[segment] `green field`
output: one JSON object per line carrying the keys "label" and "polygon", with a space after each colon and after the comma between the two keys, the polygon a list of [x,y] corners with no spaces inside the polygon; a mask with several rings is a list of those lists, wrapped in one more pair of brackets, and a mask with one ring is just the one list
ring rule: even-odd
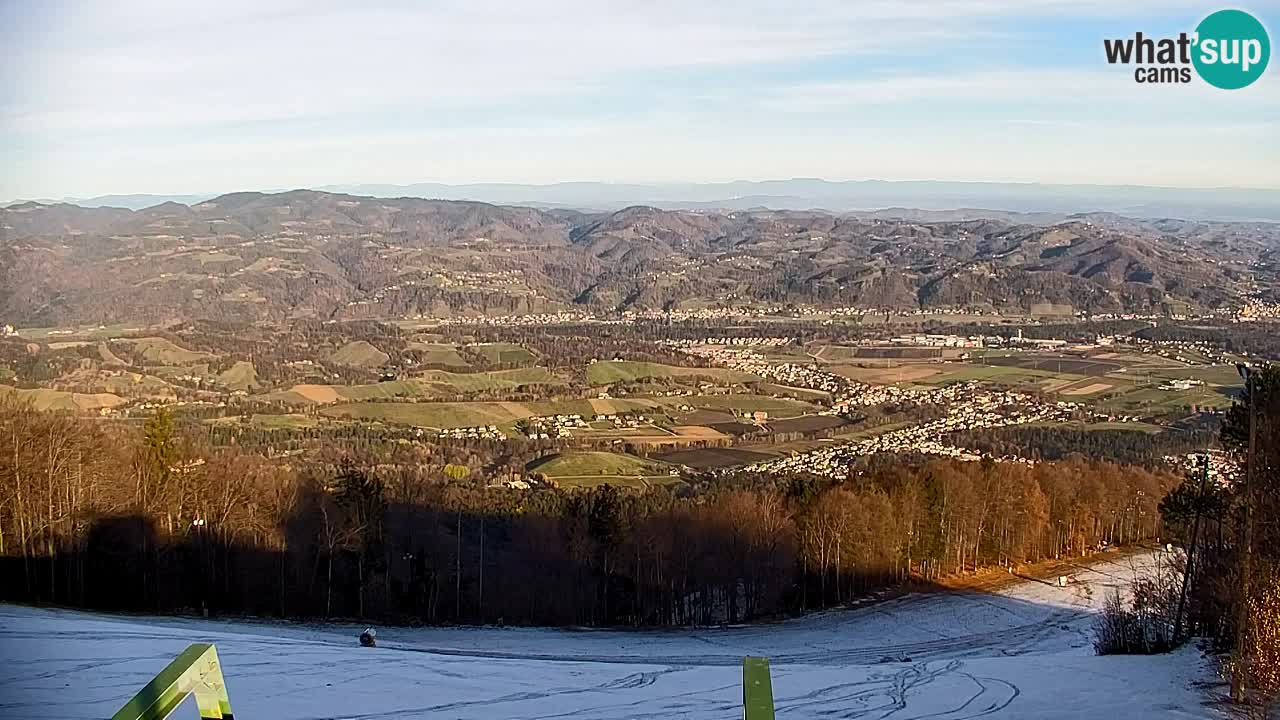
{"label": "green field", "polygon": [[233,390],[251,391],[259,386],[254,366],[250,363],[245,361],[236,361],[233,366],[219,375],[218,380],[220,384]]}
{"label": "green field", "polygon": [[[1130,365],[1122,372],[1118,371],[1099,376],[1091,376],[1029,368],[966,363],[941,365],[942,372],[913,382],[917,384],[932,385],[974,381],[1015,388],[1037,389],[1056,393],[1061,399],[1085,404],[1108,412],[1161,414],[1189,410],[1192,406],[1222,408],[1231,405],[1230,390],[1240,386],[1234,368],[1226,366],[1206,366],[1158,367],[1142,365]],[[1186,390],[1160,390],[1157,386],[1168,379],[1199,379],[1207,384]],[[1095,384],[1112,386],[1089,394],[1072,394],[1069,390],[1085,388]]]}
{"label": "green field", "polygon": [[611,360],[592,363],[587,370],[587,381],[593,385],[604,385],[654,378],[689,377],[703,377],[722,382],[736,384],[759,381],[759,377],[749,374],[721,368],[691,368],[666,365],[657,363],[636,361]]}
{"label": "green field", "polygon": [[[332,406],[321,411],[324,416],[396,423],[439,429],[470,427],[490,424],[508,428],[522,418],[563,414],[577,414],[591,418],[597,411],[589,400],[561,400],[557,401],[515,402],[359,402]],[[625,400],[609,400],[610,412],[661,412],[662,405],[656,401],[643,399]]]}
{"label": "green field", "polygon": [[1083,380],[1085,376],[1068,373],[1057,373],[1052,371],[1008,366],[965,364],[945,364],[941,373],[915,381],[917,383],[930,385],[977,381],[1009,386],[1038,384],[1046,380],[1060,379],[1064,381],[1073,380]]}
{"label": "green field", "polygon": [[455,373],[444,371],[428,371],[411,378],[356,385],[299,385],[287,390],[270,393],[260,396],[264,401],[297,404],[327,403],[345,400],[355,401],[407,399],[443,399],[480,392],[510,390],[526,385],[563,385],[565,380],[540,367],[474,373]]}
{"label": "green field", "polygon": [[18,336],[26,340],[39,341],[44,341],[73,338],[78,339],[103,339],[118,338],[128,334],[140,332],[149,328],[123,324],[115,324],[103,326],[96,325],[73,327],[60,327],[22,328],[17,330]]}
{"label": "green field", "polygon": [[46,389],[20,389],[5,385],[0,385],[0,395],[11,394],[32,404],[36,410],[59,410],[76,412],[89,411],[118,406],[125,403],[125,399],[111,393],[100,393],[86,394]]}
{"label": "green field", "polygon": [[796,417],[817,412],[819,408],[807,402],[785,398],[775,398],[770,396],[750,394],[729,394],[725,395],[708,395],[678,398],[672,398],[699,409],[735,411],[739,413],[745,412],[764,411],[774,418]]}
{"label": "green field", "polygon": [[396,403],[358,402],[326,408],[321,413],[326,416],[369,421],[380,421],[441,429],[459,428],[486,425],[504,425],[530,415],[513,412],[500,403]]}
{"label": "green field", "polygon": [[756,349],[769,361],[777,362],[807,364],[813,362],[813,358],[805,350],[805,348],[797,345],[788,345],[779,347],[764,347]]}
{"label": "green field", "polygon": [[666,463],[658,463],[634,456],[620,453],[583,451],[577,452],[562,453],[540,459],[530,464],[528,470],[536,472],[541,472],[549,477],[599,475],[648,475],[668,472]]}
{"label": "green field", "polygon": [[412,342],[407,345],[412,350],[420,352],[424,363],[444,365],[454,367],[468,367],[469,363],[465,360],[455,345],[417,342]]}
{"label": "green field", "polygon": [[679,481],[678,475],[670,475],[671,466],[664,463],[619,453],[583,451],[557,454],[531,462],[527,468],[530,472],[543,474],[556,485],[587,488],[605,484],[612,484],[638,488],[654,484],[666,484]]}
{"label": "green field", "polygon": [[171,398],[176,395],[176,388],[158,377],[133,373],[126,373],[116,376],[108,375],[103,373],[94,375],[90,383],[97,389],[124,397],[164,397]]}
{"label": "green field", "polygon": [[1229,407],[1232,403],[1232,398],[1220,391],[1227,389],[1204,386],[1195,387],[1184,391],[1167,391],[1152,387],[1131,386],[1100,398],[1095,403],[1100,409],[1117,412],[1154,413],[1175,412],[1189,410],[1191,406],[1219,408]]}
{"label": "green field", "polygon": [[198,351],[192,351],[181,347],[166,339],[157,337],[150,337],[118,341],[131,344],[135,352],[139,354],[144,364],[166,366],[185,366],[209,361],[217,358],[215,354]]}
{"label": "green field", "polygon": [[437,395],[430,386],[418,382],[414,380],[391,381],[349,386],[329,386],[344,400],[386,400],[400,398],[429,398]]}
{"label": "green field", "polygon": [[1209,385],[1239,388],[1244,386],[1236,368],[1230,365],[1217,365],[1215,366],[1191,366],[1178,368],[1172,367],[1134,367],[1124,374],[1136,381],[1145,381],[1149,376],[1155,385],[1163,380],[1178,379],[1188,379],[1199,380]]}
{"label": "green field", "polygon": [[513,389],[523,385],[560,385],[565,384],[564,380],[542,367],[533,367],[474,373],[456,373],[444,371],[428,371],[423,373],[416,379],[422,382],[463,393],[509,389]]}
{"label": "green field", "polygon": [[533,353],[521,346],[509,343],[483,343],[466,346],[468,351],[481,357],[489,364],[526,364],[535,362],[537,358]]}
{"label": "green field", "polygon": [[326,358],[327,362],[346,366],[375,368],[385,365],[391,359],[389,355],[366,341],[355,341],[347,344]]}
{"label": "green field", "polygon": [[761,383],[757,389],[763,393],[773,394],[799,399],[813,401],[822,401],[830,398],[830,394],[826,391],[767,383]]}

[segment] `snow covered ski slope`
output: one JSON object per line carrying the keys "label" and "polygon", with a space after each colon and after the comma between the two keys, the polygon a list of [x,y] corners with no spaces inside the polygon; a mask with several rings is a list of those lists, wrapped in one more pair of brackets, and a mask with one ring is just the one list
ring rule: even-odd
{"label": "snow covered ski slope", "polygon": [[1124,718],[1128,720],[1211,717],[1191,683],[1208,673],[1194,648],[1158,657],[1095,657],[1090,646],[1093,617],[1112,588],[1122,588],[1157,555],[1099,563],[1066,588],[1031,580],[996,594],[959,593],[907,596],[849,611],[834,611],[782,623],[730,629],[639,632],[477,628],[421,629],[379,628],[377,649],[358,646],[358,626],[103,616],[79,612],[0,606],[0,718],[106,718],[192,641],[216,642],[237,716],[241,720],[560,718],[741,718],[741,661],[746,654],[770,657],[778,718],[968,719],[973,718]]}

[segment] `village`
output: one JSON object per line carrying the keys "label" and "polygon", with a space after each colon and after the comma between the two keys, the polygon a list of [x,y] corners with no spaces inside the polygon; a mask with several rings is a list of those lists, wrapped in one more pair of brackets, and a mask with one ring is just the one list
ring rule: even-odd
{"label": "village", "polygon": [[1072,403],[1046,404],[1033,402],[1030,397],[1022,393],[985,391],[973,385],[945,388],[951,392],[944,396],[956,400],[946,406],[946,416],[940,419],[886,432],[868,439],[823,448],[753,465],[748,469],[772,474],[809,473],[832,477],[845,477],[860,457],[877,453],[910,453],[939,456],[964,461],[976,461],[988,458],[997,461],[1031,463],[1027,458],[989,455],[948,444],[938,438],[960,431],[995,428],[1021,424],[1069,421],[1075,408]]}
{"label": "village", "polygon": [[[823,391],[832,394],[830,414],[850,415],[854,408],[901,404],[933,405],[944,409],[945,417],[885,432],[869,438],[825,447],[751,465],[749,469],[766,473],[790,473],[803,472],[842,478],[860,457],[876,453],[913,453],[946,457],[964,461],[976,461],[986,458],[982,453],[949,444],[940,439],[951,433],[1021,424],[1067,422],[1087,412],[1080,403],[1066,401],[1046,402],[1027,393],[989,388],[973,382],[951,384],[932,388],[910,388],[856,382],[813,366],[790,363],[769,363],[758,353],[748,348],[720,346],[686,346],[685,352],[737,371],[752,373],[781,384]],[[1031,462],[1019,457],[991,457],[998,461]]]}
{"label": "village", "polygon": [[496,425],[479,426],[443,429],[437,432],[435,437],[454,439],[478,439],[503,441],[508,438]]}

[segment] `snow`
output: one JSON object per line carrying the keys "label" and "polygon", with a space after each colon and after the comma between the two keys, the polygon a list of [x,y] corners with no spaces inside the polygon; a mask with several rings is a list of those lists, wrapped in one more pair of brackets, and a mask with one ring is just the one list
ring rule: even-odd
{"label": "snow", "polygon": [[[1082,569],[1066,588],[1029,580],[996,594],[956,593],[904,596],[852,610],[832,611],[781,623],[738,628],[643,632],[480,628],[417,629],[380,627],[377,648],[360,648],[357,637],[363,626],[116,616],[0,605],[0,718],[107,718],[191,641],[216,642],[237,718],[289,720],[411,718],[724,718],[741,718],[741,658],[749,654],[770,657],[778,717],[907,719],[1123,717],[1127,720],[1210,717],[1194,684],[1211,674],[1195,648],[1155,657],[1096,657],[1090,648],[1093,617],[1112,588],[1121,589],[1160,556],[1154,553]],[[194,707],[175,718],[196,717]]]}

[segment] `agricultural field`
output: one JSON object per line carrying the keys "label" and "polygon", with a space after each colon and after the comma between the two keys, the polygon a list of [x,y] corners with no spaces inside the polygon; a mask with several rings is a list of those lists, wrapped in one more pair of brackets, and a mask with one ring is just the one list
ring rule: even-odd
{"label": "agricultural field", "polygon": [[698,470],[709,470],[742,466],[811,451],[843,442],[842,438],[820,438],[811,440],[800,440],[780,443],[774,442],[763,442],[727,447],[694,448],[670,451],[657,454],[654,458],[670,463],[685,466]]}
{"label": "agricultural field", "polygon": [[113,408],[126,403],[126,399],[110,393],[96,393],[88,394],[46,389],[20,389],[5,385],[0,385],[0,395],[11,394],[31,403],[36,410],[56,410],[78,412],[99,410],[105,408]]}
{"label": "agricultural field", "polygon": [[422,357],[422,362],[429,364],[436,364],[459,368],[465,368],[471,366],[460,353],[456,345],[448,344],[430,343],[422,342],[409,342],[408,349],[417,351]]}
{"label": "agricultural field", "polygon": [[334,406],[321,411],[323,416],[366,421],[376,421],[438,429],[449,429],[493,425],[508,425],[523,417],[529,417],[535,413],[520,410],[520,405],[515,403],[481,402],[358,402]]}
{"label": "agricultural field", "polygon": [[440,386],[462,393],[510,389],[514,389],[524,385],[564,385],[567,381],[542,367],[532,367],[507,370],[471,373],[455,373],[444,371],[427,371],[415,377],[415,381],[434,386]]}
{"label": "agricultural field", "polygon": [[238,390],[247,392],[259,388],[260,384],[257,379],[256,370],[252,363],[245,361],[236,361],[231,368],[218,375],[218,380],[220,384],[233,390]]}
{"label": "agricultural field", "polygon": [[773,362],[807,364],[813,362],[814,358],[806,350],[803,346],[795,344],[789,344],[780,346],[765,346],[756,349],[768,361]]}
{"label": "agricultural field", "polygon": [[354,367],[375,368],[384,366],[389,360],[390,356],[367,341],[360,340],[348,343],[324,359],[329,363]]}
{"label": "agricultural field", "polygon": [[483,358],[485,362],[491,365],[508,364],[531,364],[537,362],[537,356],[527,349],[519,345],[508,343],[494,342],[496,343],[483,343],[466,346],[467,351]]}
{"label": "agricultural field", "polygon": [[832,345],[825,345],[815,349],[813,359],[823,363],[842,363],[858,360],[929,360],[955,356],[960,353],[952,349],[928,347],[856,347]]}
{"label": "agricultural field", "polygon": [[120,396],[124,398],[140,398],[174,400],[177,395],[177,390],[174,386],[155,376],[117,370],[106,371],[78,369],[64,375],[51,383],[50,389],[89,394],[106,393]]}
{"label": "agricultural field", "polygon": [[945,384],[975,381],[984,382],[1007,387],[1036,385],[1045,381],[1052,381],[1056,379],[1081,380],[1083,376],[1024,367],[965,363],[944,363],[940,372],[921,379],[921,384]]}
{"label": "agricultural field", "polygon": [[814,389],[781,385],[770,383],[758,383],[755,388],[759,393],[783,396],[810,402],[821,403],[829,400],[832,395],[828,392]]}
{"label": "agricultural field", "polygon": [[74,341],[60,341],[47,343],[50,350],[57,351],[82,347],[90,345],[92,341],[82,340],[78,340]]}
{"label": "agricultural field", "polygon": [[[597,415],[642,414],[650,419],[636,427],[617,427],[606,421],[581,432],[597,439],[621,439],[662,444],[677,444],[722,437],[720,433],[708,428],[701,419],[733,423],[733,412],[764,410],[780,419],[813,414],[818,408],[800,401],[756,395],[712,395],[706,396],[616,398],[514,402],[479,401],[461,402],[379,402],[365,401],[336,404],[321,411],[324,416],[396,423],[436,429],[448,429],[492,425],[509,430],[518,420],[536,416],[579,415],[590,420]],[[309,395],[313,402],[336,403],[344,399],[345,388],[333,386],[296,386],[290,393]],[[714,412],[708,416],[678,410],[681,405],[710,407]],[[381,383],[370,387],[387,386],[396,383]]]}
{"label": "agricultural field", "polygon": [[566,380],[540,367],[473,373],[455,373],[437,370],[424,372],[411,378],[356,385],[298,384],[286,390],[266,394],[260,397],[265,401],[292,404],[329,404],[342,401],[357,401],[411,399],[444,399],[483,392],[514,390],[522,386],[541,385],[564,385]]}
{"label": "agricultural field", "polygon": [[848,425],[847,421],[837,416],[831,415],[808,415],[808,416],[768,421],[767,428],[773,433],[783,434],[790,433],[805,433],[826,430],[832,430]]}
{"label": "agricultural field", "polygon": [[1226,409],[1233,403],[1233,395],[1228,388],[1204,386],[1193,387],[1187,390],[1162,390],[1154,386],[1141,386],[1131,385],[1097,399],[1096,406],[1105,411],[1152,414],[1169,413],[1189,410],[1193,406],[1200,408]]}
{"label": "agricultural field", "polygon": [[694,368],[674,366],[648,362],[611,360],[592,363],[587,367],[587,381],[593,385],[606,385],[616,383],[655,378],[702,378],[730,384],[740,384],[760,381],[759,377],[746,373],[720,368]]}
{"label": "agricultural field", "polygon": [[117,338],[149,330],[157,330],[158,328],[129,324],[118,323],[109,325],[90,325],[66,327],[49,327],[19,328],[17,332],[18,336],[26,340],[38,342],[42,341],[47,342],[62,338],[71,338],[97,340],[103,340]]}
{"label": "agricultural field", "polygon": [[[832,372],[857,381],[875,384],[920,385],[940,385],[961,382],[976,382],[1053,394],[1064,400],[1084,403],[1106,412],[1150,414],[1163,414],[1189,411],[1192,407],[1220,409],[1229,406],[1241,385],[1234,367],[1227,365],[1190,365],[1151,355],[1103,353],[1090,357],[1067,356],[1001,351],[971,361],[915,362],[902,363],[895,367],[866,367],[852,364],[830,366]],[[1204,383],[1185,389],[1160,389],[1160,385],[1172,380],[1189,380]]]}
{"label": "agricultural field", "polygon": [[[559,401],[516,402],[361,402],[337,405],[321,411],[324,416],[388,422],[437,429],[448,429],[492,425],[509,428],[518,420],[530,417],[563,414],[578,414],[588,418],[598,412],[589,400],[565,400]],[[616,412],[645,412],[660,407],[655,403],[640,400],[630,401],[614,400]]]}
{"label": "agricultural field", "polygon": [[1044,371],[1059,375],[1065,374],[1089,376],[1101,376],[1110,373],[1124,370],[1126,365],[1115,362],[1084,358],[1053,356],[1043,356],[1036,354],[1021,354],[1017,355],[985,358],[984,364],[992,366],[1011,367]]}
{"label": "agricultural field", "polygon": [[821,408],[809,403],[794,399],[754,394],[717,394],[686,397],[673,399],[698,409],[718,411],[729,411],[738,414],[761,411],[768,413],[770,419],[790,418],[817,413]]}
{"label": "agricultural field", "polygon": [[1207,385],[1231,388],[1242,388],[1242,380],[1236,367],[1232,365],[1209,365],[1203,366],[1163,367],[1137,368],[1131,372],[1156,380],[1200,380]]}
{"label": "agricultural field", "polygon": [[133,339],[117,339],[112,341],[128,348],[139,357],[144,365],[171,366],[187,366],[214,360],[219,356],[206,352],[189,350],[159,336]]}
{"label": "agricultural field", "polygon": [[658,460],[675,465],[680,465],[699,470],[709,470],[718,468],[735,467],[774,459],[776,454],[746,447],[714,447],[710,448],[696,448],[666,452],[655,456]]}
{"label": "agricultural field", "polygon": [[866,367],[859,365],[837,365],[824,368],[834,374],[859,382],[881,385],[896,384],[906,384],[925,381],[933,376],[945,373],[949,365],[941,363],[902,363],[892,367],[884,366]]}
{"label": "agricultural field", "polygon": [[529,464],[526,469],[531,473],[543,474],[549,481],[561,486],[587,488],[603,484],[611,484],[634,487],[643,487],[656,484],[668,484],[679,481],[678,471],[671,464],[620,453],[583,451],[562,453],[539,459]]}

